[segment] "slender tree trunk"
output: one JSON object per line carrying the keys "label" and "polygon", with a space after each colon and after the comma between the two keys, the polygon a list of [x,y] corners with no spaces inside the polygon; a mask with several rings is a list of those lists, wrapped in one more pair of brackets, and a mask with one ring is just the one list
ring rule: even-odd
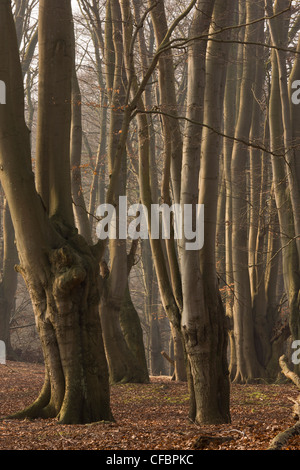
{"label": "slender tree trunk", "polygon": [[[296,156],[291,138],[291,134],[293,126],[290,119],[295,116],[295,111],[290,109],[290,103],[287,97],[287,88],[286,67],[284,56],[278,51],[272,51],[271,59],[272,63],[272,79],[269,111],[270,133],[271,147],[273,152],[272,161],[274,189],[280,229],[282,254],[283,274],[285,289],[288,297],[290,313],[290,330],[293,338],[299,339],[299,292],[300,288],[299,279],[299,241],[297,236],[298,230],[299,214],[297,213],[298,185]],[[290,12],[270,20],[272,44],[277,47],[286,46],[286,41],[290,17]],[[285,0],[278,0],[274,8],[266,1],[266,9],[269,15],[272,11],[276,13],[284,10],[288,5]],[[284,160],[276,155],[286,155]]]}
{"label": "slender tree trunk", "polygon": [[[106,294],[102,297],[100,311],[103,328],[103,335],[108,361],[111,382],[141,382],[145,380],[145,370],[138,368],[139,358],[134,356],[125,340],[120,323],[120,314],[128,282],[128,260],[126,248],[127,240],[118,235],[115,239],[109,239],[110,270],[108,279],[106,281]],[[122,21],[120,5],[118,0],[110,0],[111,37],[107,31],[107,41],[114,46],[113,53],[115,61],[113,84],[110,100],[111,111],[110,116],[110,127],[108,147],[108,170],[111,175],[115,164],[116,155],[119,145],[119,137],[122,132],[126,95],[126,85],[127,81],[123,58],[124,54],[122,31]],[[116,181],[113,200],[116,210],[116,222],[118,227],[119,211],[124,209],[119,206],[119,196],[126,196],[127,158],[126,149],[122,150],[120,170]]]}
{"label": "slender tree trunk", "polygon": [[71,133],[71,149],[70,153],[71,165],[71,183],[74,208],[74,214],[76,222],[76,225],[80,234],[86,239],[88,243],[92,242],[91,232],[88,218],[84,196],[84,190],[82,185],[81,170],[82,138],[81,98],[81,94],[76,73],[75,63],[74,62],[72,82],[72,110]]}
{"label": "slender tree trunk", "polygon": [[243,382],[254,379],[263,375],[257,356],[255,346],[250,283],[248,267],[248,243],[247,224],[248,202],[245,194],[246,180],[246,165],[248,157],[248,148],[240,140],[249,140],[251,125],[253,105],[253,98],[252,87],[255,82],[255,68],[252,64],[256,57],[256,48],[246,43],[256,41],[257,28],[250,22],[263,16],[263,10],[261,4],[259,8],[250,1],[246,1],[246,24],[245,41],[243,63],[243,74],[241,86],[238,116],[235,137],[239,140],[235,140],[233,149],[231,174],[232,182],[232,253],[234,281],[234,307],[233,312],[235,341],[237,365],[235,380]]}
{"label": "slender tree trunk", "polygon": [[174,380],[186,382],[187,380],[187,369],[185,353],[185,348],[183,342],[183,338],[179,331],[170,324],[171,328],[171,333],[173,345],[174,372]]}
{"label": "slender tree trunk", "polygon": [[[0,302],[1,306],[0,319],[0,331],[1,339],[6,343],[7,355],[8,359],[12,359],[16,357],[12,349],[10,339],[10,320],[14,309],[18,278],[17,272],[14,268],[18,261],[18,256],[16,247],[14,230],[7,202],[5,200],[3,211],[3,243],[4,247],[3,254],[3,277],[0,286]],[[29,69],[36,46],[37,42],[37,28],[32,30],[32,35],[24,55],[22,63],[22,71],[23,79],[27,73],[26,82],[27,99],[29,109],[27,118],[29,130],[31,130],[34,109],[32,105],[30,89],[31,83],[31,75]],[[29,34],[28,29],[26,31],[24,17],[33,13],[29,11],[30,7],[26,1],[17,1],[15,11],[15,21],[18,45],[20,47],[24,35]]]}
{"label": "slender tree trunk", "polygon": [[2,280],[0,286],[0,340],[4,341],[6,345],[7,359],[14,359],[15,355],[13,352],[10,339],[10,324],[15,305],[15,296],[17,288],[17,274],[14,266],[18,263],[18,256],[15,242],[14,231],[9,209],[6,201],[5,200],[3,211],[3,263]]}
{"label": "slender tree trunk", "polygon": [[[162,116],[163,125],[164,141],[166,155],[165,160],[165,165],[168,165],[170,174],[172,191],[174,202],[179,203],[180,199],[181,170],[182,164],[182,140],[179,121],[170,119],[168,116]],[[177,115],[177,104],[175,82],[174,65],[173,60],[172,51],[171,49],[160,55],[159,62],[159,74],[160,110],[166,113],[170,113],[170,109],[172,115]],[[153,1],[155,0],[148,0],[149,7],[156,6],[152,9],[151,14],[156,40],[157,46],[159,46],[167,33],[168,28],[164,4],[164,0]],[[162,197],[165,202],[169,204],[169,199],[167,195],[163,193]]]}
{"label": "slender tree trunk", "polygon": [[[228,138],[224,138],[223,144],[224,162],[225,200],[225,268],[226,274],[225,278],[226,286],[226,294],[225,298],[226,306],[226,313],[228,322],[230,349],[230,375],[232,379],[235,376],[236,370],[236,360],[235,343],[233,329],[233,308],[234,290],[233,279],[232,256],[232,194],[231,171],[231,167],[233,143],[233,139]],[[239,46],[233,43],[230,48],[225,88],[224,101],[224,134],[230,136],[234,136],[237,110],[236,103],[236,95],[238,67],[237,59]],[[234,15],[234,24],[238,24],[238,3],[236,0]],[[233,32],[233,39],[237,37],[237,33]]]}

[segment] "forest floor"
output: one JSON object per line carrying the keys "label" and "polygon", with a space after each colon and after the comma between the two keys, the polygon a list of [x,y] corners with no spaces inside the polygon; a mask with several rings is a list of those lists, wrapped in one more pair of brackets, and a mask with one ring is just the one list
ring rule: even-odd
{"label": "forest floor", "polygon": [[[231,425],[197,426],[188,420],[188,393],[186,383],[170,381],[170,377],[151,377],[151,384],[134,384],[114,385],[111,389],[111,405],[115,423],[97,423],[90,425],[59,425],[55,419],[46,420],[20,421],[5,419],[0,422],[0,450],[193,450],[199,437],[207,435],[229,439],[221,443],[217,441],[205,444],[202,449],[213,450],[266,450],[272,440],[278,433],[295,424],[292,415],[292,403],[289,398],[297,398],[298,392],[293,384],[270,385],[266,384],[254,385],[232,385],[231,396]],[[30,404],[37,396],[43,384],[44,374],[43,364],[9,362],[5,365],[0,365],[0,417],[4,417]],[[283,450],[300,450],[300,436],[293,438]]]}

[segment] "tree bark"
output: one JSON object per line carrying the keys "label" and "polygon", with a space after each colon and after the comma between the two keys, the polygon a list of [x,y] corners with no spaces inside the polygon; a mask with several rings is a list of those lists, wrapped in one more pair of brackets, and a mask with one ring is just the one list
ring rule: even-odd
{"label": "tree bark", "polygon": [[71,89],[73,54],[71,1],[66,0],[40,1],[40,67],[40,100],[38,150],[46,153],[37,157],[38,194],[31,166],[30,136],[24,120],[24,104],[23,81],[18,51],[16,34],[9,1],[0,0],[0,56],[4,78],[8,91],[8,104],[0,108],[0,128],[1,182],[7,198],[15,231],[20,263],[18,270],[23,276],[30,294],[45,361],[45,382],[39,398],[31,406],[13,416],[17,418],[56,417],[59,422],[70,424],[112,419],[107,366],[102,339],[102,333],[98,310],[99,299],[98,278],[98,260],[94,251],[77,232],[73,220],[70,183],[70,145]]}
{"label": "tree bark", "polygon": [[70,144],[71,148],[70,152],[71,168],[71,184],[74,209],[74,215],[79,233],[86,239],[90,245],[92,242],[91,230],[90,226],[84,197],[84,192],[82,184],[81,171],[82,139],[82,127],[81,104],[81,94],[76,72],[75,61],[73,66],[72,87],[72,106],[71,129],[71,140]]}
{"label": "tree bark", "polygon": [[[222,126],[222,118],[226,71],[229,49],[226,42],[222,43],[222,39],[227,39],[231,36],[226,33],[218,36],[219,42],[212,41],[208,43],[205,68],[206,76],[205,94],[203,116],[204,124],[217,130],[212,131],[205,127],[202,132],[198,203],[204,205],[204,244],[199,253],[201,290],[203,298],[198,307],[198,311],[194,309],[186,312],[183,308],[182,324],[189,361],[190,361],[195,393],[196,411],[195,420],[200,423],[230,422],[229,395],[229,374],[227,360],[227,332],[224,309],[222,304],[216,272],[216,240],[218,199],[221,138],[218,133]],[[234,4],[215,0],[210,32],[214,32],[217,24],[218,29],[226,28],[231,18]]]}
{"label": "tree bark", "polygon": [[[106,281],[106,291],[101,301],[100,312],[103,328],[103,334],[110,374],[111,383],[124,382],[142,382],[147,379],[144,369],[138,366],[140,358],[135,356],[128,346],[123,334],[120,322],[120,315],[128,283],[128,258],[126,249],[127,241],[118,233],[116,239],[109,239],[109,249],[110,265],[109,276]],[[113,54],[115,61],[113,81],[113,87],[110,98],[110,127],[108,147],[108,169],[111,176],[113,174],[117,151],[120,147],[120,133],[122,138],[126,100],[126,88],[127,80],[123,57],[124,55],[121,8],[118,0],[110,0],[111,36],[107,30],[106,38],[109,44],[113,44]],[[120,169],[115,180],[112,200],[108,199],[111,195],[107,195],[107,200],[115,205],[117,227],[120,215],[118,211],[123,210],[119,204],[119,196],[125,196],[126,192],[127,162],[126,148],[122,148],[120,156]]]}
{"label": "tree bark", "polygon": [[[273,51],[271,56],[272,64],[272,75],[270,105],[269,110],[270,134],[271,148],[273,153],[272,158],[273,179],[276,204],[280,229],[280,234],[284,284],[288,297],[290,313],[289,320],[290,328],[293,338],[298,339],[299,335],[299,293],[300,289],[299,278],[299,241],[297,235],[297,223],[298,215],[294,215],[297,204],[297,180],[296,161],[290,134],[292,127],[290,119],[295,116],[295,111],[290,109],[290,105],[286,98],[287,87],[284,57],[278,52]],[[279,47],[286,45],[290,16],[289,12],[270,20],[273,44]],[[284,10],[288,5],[285,0],[278,0],[273,8],[266,1],[267,13],[273,12],[277,13]],[[287,159],[278,157],[277,155],[284,155],[288,153]]]}

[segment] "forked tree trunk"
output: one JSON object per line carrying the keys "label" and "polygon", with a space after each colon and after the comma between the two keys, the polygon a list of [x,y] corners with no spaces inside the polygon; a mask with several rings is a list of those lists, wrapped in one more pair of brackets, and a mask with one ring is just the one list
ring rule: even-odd
{"label": "forked tree trunk", "polygon": [[15,242],[14,231],[7,201],[4,201],[3,216],[3,262],[2,279],[0,285],[0,340],[4,341],[6,345],[7,359],[14,359],[15,355],[11,346],[10,327],[11,319],[15,304],[15,296],[17,289],[17,278],[18,276],[15,270],[15,266],[18,262],[18,256]]}
{"label": "forked tree trunk", "polygon": [[[212,41],[208,43],[206,55],[205,69],[206,79],[203,118],[204,125],[214,128],[214,132],[204,126],[202,132],[198,203],[204,205],[204,245],[200,252],[181,251],[183,299],[182,328],[186,351],[190,366],[194,393],[195,409],[193,419],[199,423],[223,423],[230,422],[229,396],[229,374],[227,360],[227,332],[225,322],[225,314],[221,299],[217,280],[215,250],[218,195],[219,168],[220,162],[221,140],[218,134],[221,128],[224,93],[224,83],[226,75],[226,64],[228,56],[228,47],[225,43]],[[214,32],[217,24],[217,29],[227,26],[232,6],[227,2],[215,0],[210,28],[210,32]],[[197,186],[193,185],[193,175],[186,169],[188,180],[182,182],[183,203],[185,194],[190,191],[191,197],[189,203],[194,203],[192,196],[197,194]],[[188,91],[188,102],[191,107],[195,103],[199,106],[201,97],[196,90],[191,87]],[[183,164],[187,165],[192,157],[191,148],[187,148]],[[191,258],[199,256],[199,267]],[[220,34],[219,39],[228,39],[228,36]],[[200,4],[198,15],[204,14]],[[191,84],[196,75],[191,75]],[[192,55],[190,59],[193,68]]]}
{"label": "forked tree trunk", "polygon": [[84,423],[112,419],[109,402],[108,372],[103,345],[101,341],[102,333],[98,310],[99,299],[98,278],[98,264],[88,246],[84,253],[81,241],[75,236],[71,241],[60,248],[51,250],[48,255],[50,260],[43,267],[43,272],[48,282],[44,286],[40,277],[36,279],[28,268],[20,268],[32,298],[37,327],[41,341],[44,357],[46,374],[44,387],[37,401],[27,409],[16,414],[17,418],[28,417],[55,417],[63,424]]}
{"label": "forked tree trunk", "polygon": [[[11,347],[10,328],[10,323],[15,304],[15,296],[17,288],[18,276],[14,268],[18,261],[18,256],[15,241],[15,236],[8,205],[6,199],[3,206],[3,249],[2,280],[0,286],[0,339],[6,343],[7,359],[15,359],[16,355]],[[28,105],[28,126],[31,131],[33,111],[29,87],[31,76],[29,69],[33,56],[37,42],[37,27],[30,34],[28,44],[22,60],[22,73],[24,78],[27,73],[26,82]],[[26,2],[17,1],[15,11],[15,24],[19,48],[22,43],[22,38],[29,34],[26,24],[25,18],[30,18],[32,14],[32,7]]]}
{"label": "forked tree trunk", "polygon": [[15,232],[20,263],[19,270],[25,281],[31,297],[37,326],[40,335],[45,364],[45,382],[42,392],[34,404],[13,416],[18,418],[31,417],[56,417],[62,423],[83,423],[102,420],[111,420],[108,371],[102,340],[102,333],[98,310],[99,297],[98,278],[98,260],[97,250],[88,246],[85,240],[78,234],[73,220],[70,184],[70,160],[71,82],[74,47],[73,42],[71,2],[67,0],[40,1],[39,45],[40,49],[40,101],[38,133],[37,171],[40,194],[36,191],[31,164],[30,136],[24,120],[24,103],[23,82],[14,23],[9,0],[0,0],[0,43],[1,77],[7,85],[7,105],[0,108],[0,132],[1,182],[8,201]]}

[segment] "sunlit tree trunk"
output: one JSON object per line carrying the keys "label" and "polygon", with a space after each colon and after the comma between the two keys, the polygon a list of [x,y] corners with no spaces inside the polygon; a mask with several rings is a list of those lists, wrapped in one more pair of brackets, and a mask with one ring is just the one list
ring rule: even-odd
{"label": "sunlit tree trunk", "polygon": [[98,308],[99,299],[98,278],[98,249],[89,246],[83,238],[78,235],[73,218],[70,175],[71,88],[74,47],[73,39],[71,2],[67,0],[39,1],[39,39],[40,63],[37,165],[37,192],[31,165],[31,153],[29,132],[24,121],[24,102],[22,76],[15,29],[9,0],[0,0],[0,43],[1,77],[7,85],[7,105],[0,108],[0,130],[1,180],[8,202],[14,227],[20,263],[18,270],[23,276],[31,297],[37,326],[44,354],[45,368],[45,382],[39,398],[31,406],[13,417],[56,417],[60,423],[81,423],[112,419],[110,407],[108,371],[104,350]]}
{"label": "sunlit tree trunk", "polygon": [[[1,306],[0,317],[0,331],[1,339],[6,343],[7,353],[7,357],[11,359],[16,358],[16,354],[12,350],[10,338],[10,326],[11,316],[14,310],[15,298],[18,282],[18,275],[15,269],[18,260],[18,256],[15,241],[14,229],[11,218],[7,201],[5,201],[3,209],[3,243],[4,247],[3,254],[3,262],[2,281],[0,285],[0,302]],[[29,112],[27,118],[29,130],[31,130],[32,118],[33,111],[31,105],[31,98],[29,88],[31,86],[29,69],[37,43],[37,28],[33,26],[30,32],[28,26],[25,22],[24,17],[30,18],[32,14],[32,3],[21,1],[16,1],[15,6],[14,16],[18,45],[19,49],[21,47],[22,39],[26,38],[29,42],[24,41],[22,60],[22,74],[27,83],[27,99],[29,108]]]}
{"label": "sunlit tree trunk", "polygon": [[[105,295],[102,296],[100,309],[104,341],[110,373],[110,379],[112,383],[123,382],[140,382],[147,381],[148,374],[144,367],[140,367],[140,357],[136,357],[134,351],[129,348],[129,344],[125,340],[120,322],[120,315],[128,282],[128,271],[127,240],[119,235],[115,239],[109,239],[109,258],[110,264],[109,275],[105,282]],[[121,12],[118,0],[110,0],[106,8],[110,8],[111,22],[111,38],[110,42],[114,48],[109,55],[109,65],[111,62],[113,53],[115,63],[110,102],[110,125],[108,147],[108,168],[110,175],[113,170],[115,157],[119,143],[119,137],[122,131],[126,94],[126,86],[127,80],[124,65],[124,56]],[[119,176],[115,186],[113,203],[116,209],[116,215],[117,226],[120,215],[119,196],[126,196],[126,182],[127,160],[126,149],[124,149],[121,157],[122,161]],[[123,323],[125,323],[126,311],[123,311]]]}
{"label": "sunlit tree trunk", "polygon": [[[182,160],[182,136],[178,119],[174,119],[177,115],[177,102],[175,82],[175,74],[172,50],[169,50],[160,55],[158,66],[159,88],[159,95],[160,99],[159,106],[162,113],[162,127],[164,151],[164,168],[161,189],[161,196],[162,202],[171,206],[173,202],[178,204],[180,200],[181,174]],[[182,308],[182,290],[178,258],[173,234],[169,239],[164,242],[166,246],[166,254],[168,258],[169,272],[174,294],[179,308]],[[160,44],[167,33],[168,29],[164,2],[160,0],[157,4],[151,0],[148,3],[151,9],[151,16],[154,28],[155,36],[157,45]],[[171,327],[171,333],[173,337],[175,368],[175,375],[178,380],[185,380],[186,376],[186,372],[183,367],[184,360],[183,353],[183,349],[180,338],[180,333],[176,329]],[[173,117],[168,117],[170,113]]]}
{"label": "sunlit tree trunk", "polygon": [[17,274],[14,266],[18,263],[18,257],[15,242],[14,230],[7,201],[4,201],[3,216],[3,258],[2,279],[0,285],[0,340],[4,341],[6,345],[7,357],[9,359],[14,359],[15,355],[13,352],[10,339],[10,328],[11,318],[15,305],[15,296],[17,288]]}
{"label": "sunlit tree trunk", "polygon": [[[297,120],[298,114],[293,104],[288,92],[287,74],[285,53],[280,50],[286,48],[290,15],[290,11],[269,21],[272,44],[277,48],[272,51],[272,83],[269,114],[271,147],[274,154],[272,158],[274,189],[280,229],[282,254],[283,272],[284,282],[289,304],[290,314],[289,320],[292,338],[299,339],[299,293],[300,289],[299,278],[299,214],[298,210],[299,188],[297,153],[297,144],[294,124]],[[288,8],[289,2],[282,0],[278,0],[273,7],[271,2],[266,1],[266,10],[269,16],[275,12],[280,12]],[[295,58],[294,71],[299,69],[299,59]]]}
{"label": "sunlit tree trunk", "polygon": [[256,41],[257,25],[251,24],[254,20],[263,16],[261,1],[259,6],[250,1],[246,1],[246,21],[245,42],[243,58],[243,71],[238,108],[238,115],[235,132],[235,139],[232,154],[231,173],[232,195],[232,261],[234,285],[234,302],[233,313],[236,359],[236,370],[235,381],[251,380],[262,376],[262,371],[258,361],[255,346],[250,283],[248,265],[248,232],[247,227],[248,201],[245,193],[246,183],[246,167],[249,151],[248,146],[241,142],[249,141],[251,127],[253,107],[253,86],[255,82],[256,69],[253,65],[256,61],[256,47],[247,43]]}
{"label": "sunlit tree trunk", "polygon": [[[232,195],[231,172],[232,151],[234,142],[232,138],[224,138],[223,143],[224,165],[225,201],[225,233],[224,237],[225,249],[225,281],[226,285],[225,292],[225,301],[226,313],[228,321],[229,344],[230,354],[230,372],[231,378],[235,375],[236,367],[236,360],[235,343],[233,329],[233,308],[234,290],[233,279],[232,256]],[[224,134],[228,136],[234,136],[237,110],[236,101],[238,65],[237,59],[238,53],[238,48],[242,47],[241,45],[233,44],[230,47],[225,86],[224,99]],[[238,24],[238,1],[236,1],[233,10],[233,24]],[[233,38],[237,37],[237,33],[233,31]],[[243,35],[240,29],[238,34]]]}
{"label": "sunlit tree trunk", "polygon": [[81,175],[82,138],[82,127],[81,104],[81,94],[77,77],[75,63],[74,61],[72,81],[72,103],[71,134],[71,140],[70,144],[71,148],[70,152],[71,168],[71,181],[72,195],[76,225],[80,234],[85,238],[88,243],[92,243],[91,231],[88,218]]}

